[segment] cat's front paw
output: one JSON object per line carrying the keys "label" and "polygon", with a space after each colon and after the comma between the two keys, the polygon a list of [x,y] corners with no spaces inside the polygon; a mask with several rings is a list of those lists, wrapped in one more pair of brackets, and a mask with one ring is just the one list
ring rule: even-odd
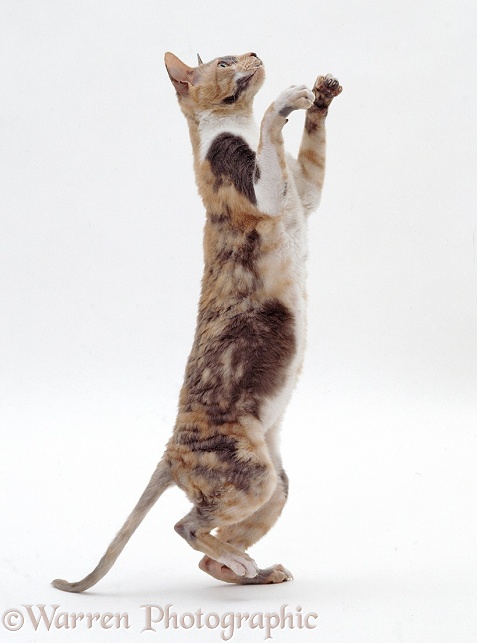
{"label": "cat's front paw", "polygon": [[304,85],[300,85],[298,86],[291,86],[282,92],[278,97],[274,104],[276,112],[281,116],[287,118],[292,111],[300,109],[307,109],[311,107],[315,99],[315,95]]}
{"label": "cat's front paw", "polygon": [[319,109],[327,110],[333,99],[342,92],[342,87],[339,83],[339,81],[330,74],[325,75],[327,76],[319,76],[316,81],[313,89],[314,97],[313,105]]}

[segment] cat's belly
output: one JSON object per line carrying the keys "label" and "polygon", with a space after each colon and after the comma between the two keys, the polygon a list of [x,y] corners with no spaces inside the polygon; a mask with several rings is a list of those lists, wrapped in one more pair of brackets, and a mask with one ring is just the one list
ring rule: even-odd
{"label": "cat's belly", "polygon": [[296,223],[291,231],[284,228],[283,235],[283,242],[268,270],[269,280],[268,286],[271,292],[276,292],[277,296],[293,315],[294,325],[295,351],[287,367],[283,383],[277,390],[263,401],[260,413],[260,419],[265,432],[273,428],[281,419],[294,389],[303,363],[306,341],[306,257],[307,253],[306,244],[306,223],[303,219]]}
{"label": "cat's belly", "polygon": [[287,369],[283,384],[274,394],[265,399],[262,404],[260,411],[260,418],[263,429],[265,433],[274,428],[280,422],[290,400],[302,367],[305,349],[306,337],[306,325],[304,313],[297,318],[295,327],[296,337],[296,351]]}

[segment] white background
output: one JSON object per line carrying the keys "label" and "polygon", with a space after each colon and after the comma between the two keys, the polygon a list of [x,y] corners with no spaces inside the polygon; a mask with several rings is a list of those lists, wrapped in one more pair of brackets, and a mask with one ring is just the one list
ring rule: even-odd
{"label": "white background", "polygon": [[[272,640],[335,643],[470,643],[477,640],[476,468],[477,444],[477,267],[476,36],[477,6],[473,0],[362,1],[222,2],[207,0],[185,3],[133,0],[46,1],[0,0],[0,340],[1,503],[0,612],[30,604],[60,605],[63,612],[129,612],[130,630],[34,630],[28,621],[17,636],[1,628],[1,641],[159,640],[221,640],[219,630],[159,630],[142,634],[143,603],[172,604],[178,612],[274,612],[284,604],[319,614],[315,629],[275,630]],[[184,365],[192,340],[201,272],[202,207],[195,189],[187,127],[162,64],[166,49],[194,65],[197,50],[205,61],[219,55],[255,51],[265,62],[268,80],[256,99],[257,116],[283,88],[331,71],[345,87],[328,117],[328,173],[321,207],[310,223],[308,351],[305,368],[282,431],[284,458],[291,481],[290,500],[277,526],[251,551],[262,566],[281,561],[294,572],[295,582],[256,589],[222,585],[197,570],[198,556],[172,530],[189,506],[178,490],[168,491],[142,525],[108,576],[86,595],[66,595],[48,587],[52,577],[76,580],[91,570],[145,486],[172,428]],[[285,133],[288,146],[296,151],[304,116],[293,113]],[[263,630],[237,630],[233,641],[264,641]]]}

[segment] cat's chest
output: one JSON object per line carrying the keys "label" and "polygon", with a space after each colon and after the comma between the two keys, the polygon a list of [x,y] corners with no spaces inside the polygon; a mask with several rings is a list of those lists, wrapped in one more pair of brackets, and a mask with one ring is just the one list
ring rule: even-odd
{"label": "cat's chest", "polygon": [[201,162],[205,160],[213,144],[222,134],[228,134],[243,139],[252,152],[256,152],[258,146],[259,136],[259,132],[256,124],[253,118],[249,116],[237,115],[231,115],[226,118],[221,118],[213,114],[204,113],[201,118],[198,126],[199,144],[199,159]]}

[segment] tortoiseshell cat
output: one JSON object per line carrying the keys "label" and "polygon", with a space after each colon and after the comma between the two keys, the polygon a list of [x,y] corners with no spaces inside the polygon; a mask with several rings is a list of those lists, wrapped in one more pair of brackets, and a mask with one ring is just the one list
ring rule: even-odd
{"label": "tortoiseshell cat", "polygon": [[[281,513],[287,497],[288,482],[278,450],[278,428],[301,367],[305,343],[305,275],[307,215],[318,206],[324,177],[325,157],[325,119],[331,100],[343,90],[331,75],[318,77],[312,92],[304,86],[292,86],[282,92],[266,111],[258,133],[252,115],[253,98],[264,81],[264,66],[255,53],[219,58],[192,69],[169,52],[165,55],[165,64],[190,130],[197,184],[207,212],[204,236],[204,270],[196,333],[180,395],[178,417],[168,446],[139,502],[93,572],[78,582],[52,581],[56,588],[77,593],[91,587],[106,574],[141,521],[165,489],[174,483],[184,490],[194,507],[174,528],[191,546],[205,555],[198,566],[217,579],[240,584],[280,583],[293,577],[281,564],[261,570],[245,551],[271,528]],[[292,111],[306,109],[304,132],[297,160],[285,155],[281,131]]]}

